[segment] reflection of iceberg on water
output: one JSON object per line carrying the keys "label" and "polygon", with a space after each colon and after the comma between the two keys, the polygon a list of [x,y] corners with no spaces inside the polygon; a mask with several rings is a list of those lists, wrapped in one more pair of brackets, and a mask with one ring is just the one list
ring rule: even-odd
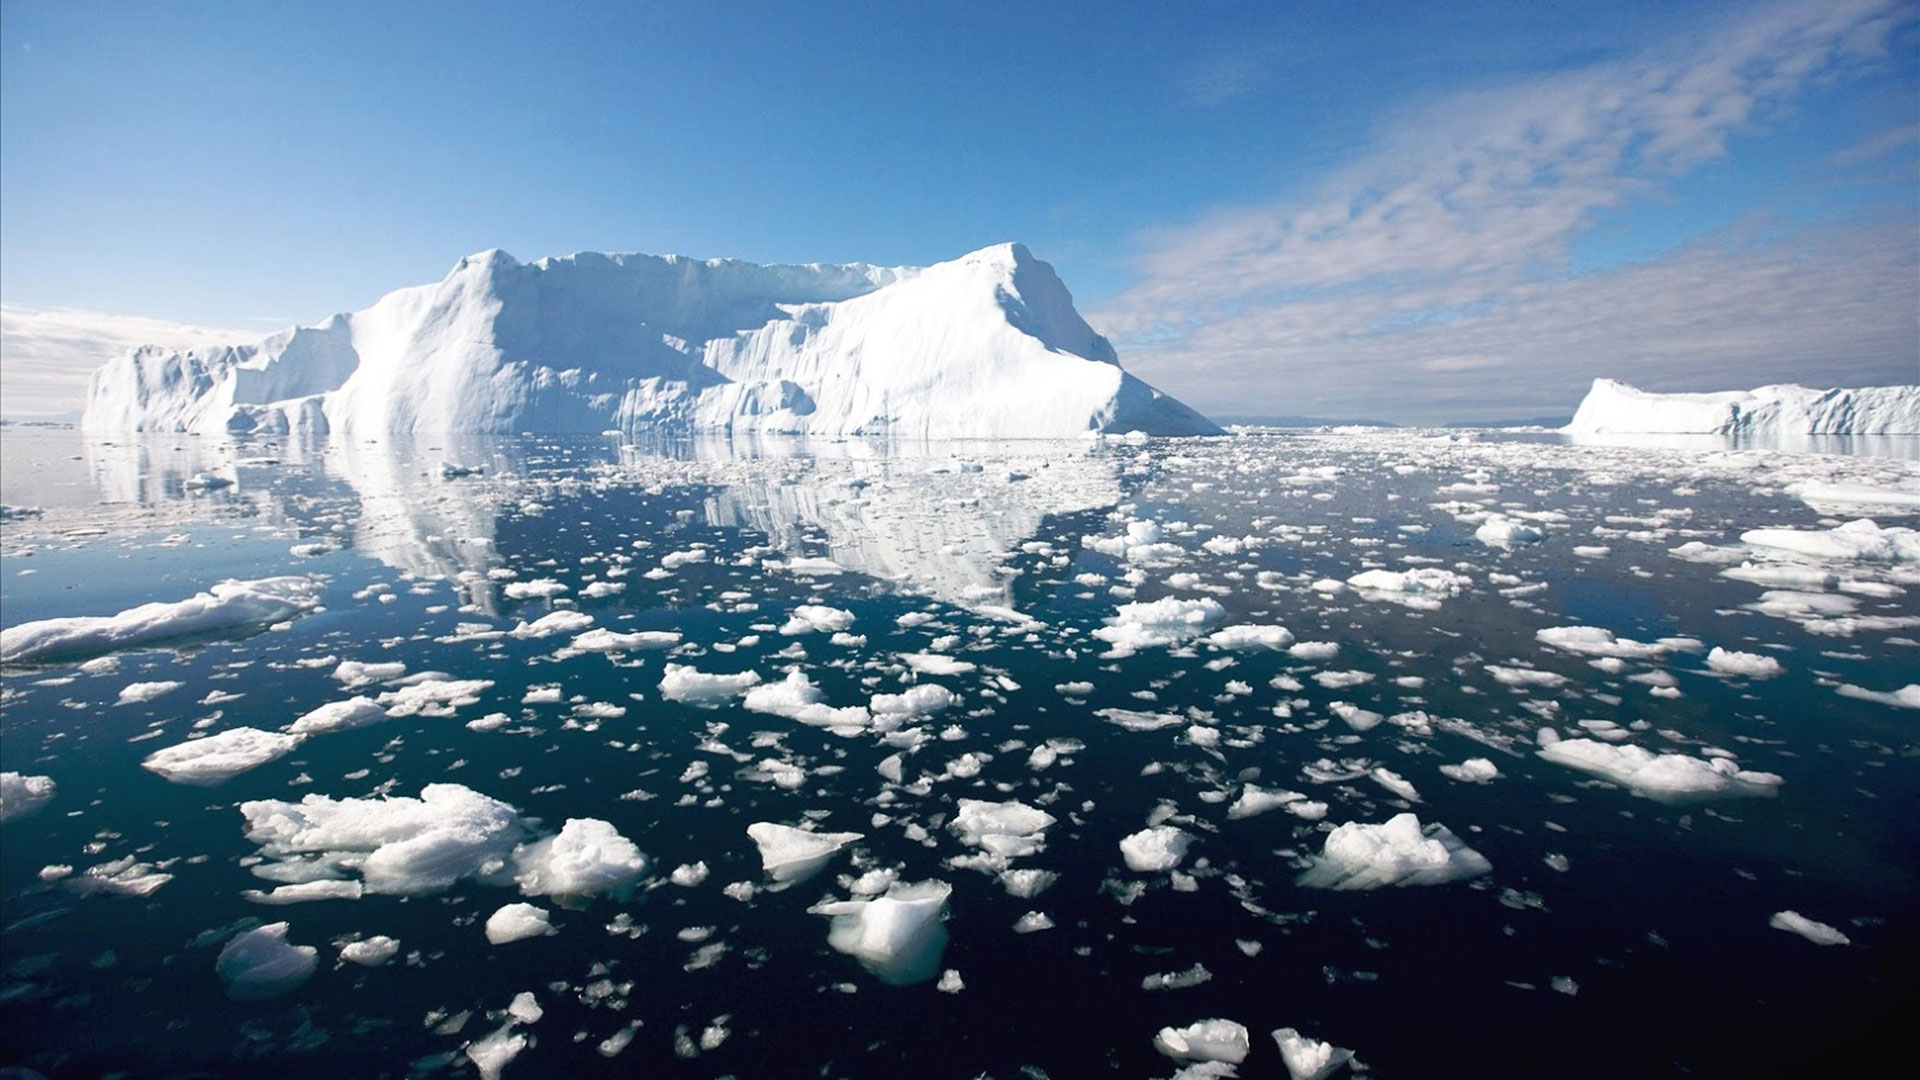
{"label": "reflection of iceberg on water", "polygon": [[[713,479],[725,487],[706,501],[709,523],[758,531],[789,556],[822,555],[843,567],[946,602],[976,607],[1008,605],[1013,590],[1002,560],[1038,532],[1047,515],[1079,512],[1119,502],[1121,494],[1115,462],[1087,442],[985,443],[783,443],[760,440],[747,451],[773,455],[805,449],[810,456],[739,458]],[[699,444],[697,452],[714,453],[714,444]]]}

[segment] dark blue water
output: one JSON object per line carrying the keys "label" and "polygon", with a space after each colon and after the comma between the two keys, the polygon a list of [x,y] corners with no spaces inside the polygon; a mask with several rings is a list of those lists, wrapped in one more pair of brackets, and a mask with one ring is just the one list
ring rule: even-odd
{"label": "dark blue water", "polygon": [[[5,676],[3,768],[55,780],[52,803],[0,827],[0,1061],[62,1076],[474,1076],[461,1048],[495,1029],[514,994],[530,990],[546,1011],[505,1076],[1136,1076],[1175,1071],[1150,1045],[1158,1028],[1223,1016],[1252,1030],[1248,1077],[1284,1072],[1268,1032],[1284,1025],[1352,1049],[1382,1076],[1813,1076],[1858,1067],[1897,1038],[1895,1010],[1914,998],[1920,786],[1911,712],[1835,694],[1840,682],[1889,691],[1920,676],[1913,629],[1826,636],[1744,609],[1761,590],[1667,553],[1689,539],[1725,546],[1756,525],[1816,526],[1820,515],[1720,462],[1676,452],[1459,445],[1388,436],[954,449],[620,447],[595,439],[344,449],[275,446],[96,456],[42,517],[5,528],[4,624],[180,599],[222,577],[319,574],[324,609],[276,630],[122,654],[111,674],[16,668]],[[552,907],[557,935],[493,947],[479,924],[516,891],[469,881],[433,895],[257,906],[240,801],[417,793],[427,783],[463,783],[555,828],[571,816],[607,820],[652,860],[635,895]],[[669,660],[717,673],[802,666],[832,705],[860,704],[914,681],[896,655],[939,650],[978,667],[938,681],[964,702],[923,725],[933,738],[906,759],[909,780],[972,752],[984,765],[915,794],[875,772],[900,747],[764,714],[662,701],[658,682]],[[328,656],[495,681],[477,704],[321,737],[212,789],[169,784],[139,762],[205,726],[276,728],[345,692]],[[1303,765],[1361,757],[1414,783],[1422,822],[1443,822],[1493,864],[1490,875],[1445,885],[1331,893],[1293,883],[1333,824],[1383,821],[1408,807],[1368,779],[1316,784]],[[848,895],[837,877],[877,867],[953,884],[943,959],[966,987],[887,986],[830,946],[811,904]],[[1776,796],[1664,805],[1533,756],[1536,729],[1612,720],[1651,750],[1723,749],[1786,780]],[[1341,649],[1330,661],[1179,645],[1112,658],[1092,635],[1123,601],[1214,596],[1232,622],[1276,623]],[[1028,801],[1057,817],[1043,852],[1015,863],[1060,874],[1052,889],[1026,900],[947,860],[968,851],[944,826],[960,798]],[[614,631],[680,630],[678,651],[555,657],[567,638],[440,641],[465,622],[506,630],[553,608],[475,584],[495,568],[566,583],[571,604]],[[1778,657],[1786,671],[1773,680],[1718,679],[1689,651],[1609,674],[1536,642],[1538,628],[1597,625],[1638,641],[1677,636]],[[282,920],[321,960],[313,978],[282,998],[234,1003],[214,973],[214,955],[239,927]],[[804,822],[867,835],[817,879],[741,902],[721,888],[764,879],[746,824]],[[1472,586],[1427,611],[1307,586],[1414,559],[1467,573]],[[1543,542],[1504,552],[1481,545],[1444,504],[1477,498],[1566,514]],[[1190,891],[1123,866],[1117,843],[1159,813],[1192,834]],[[149,897],[81,896],[41,867],[86,867],[130,855],[175,875]],[[1138,568],[1080,543],[1155,520],[1184,555]],[[1329,803],[1323,824],[1278,811],[1235,821],[1225,807],[1249,780]],[[807,602],[850,610],[864,645],[777,632]],[[336,943],[377,932],[401,939],[401,956],[377,969],[335,964]],[[1430,732],[1389,722],[1359,733],[1331,716],[1332,702],[1434,718]],[[1839,927],[1853,944],[1823,948],[1767,925],[1784,908]],[[773,786],[702,740],[807,769],[799,788]],[[1487,676],[1486,664],[1532,665],[1570,679],[1556,690],[1514,691]],[[598,721],[521,698],[547,684],[627,712]],[[1180,726],[1126,732],[1096,715],[1109,707],[1180,715]],[[222,495],[193,495],[176,485],[213,459],[239,481]],[[1436,766],[1486,756],[1505,774],[1487,786],[1451,782]],[[185,685],[147,704],[113,704],[121,686],[161,678]],[[1142,990],[1142,979],[1200,965],[1211,978],[1185,990]],[[1656,537],[1600,535],[1647,528],[1607,519],[1689,509]],[[1862,613],[1911,617],[1920,607],[1907,592],[1860,599]],[[847,572],[815,578],[767,565],[794,557],[833,557]],[[1028,766],[1030,748],[1051,738],[1085,744],[1042,772]],[[725,1041],[691,1058],[674,1048],[724,1017]],[[691,889],[665,883],[669,870],[701,860],[712,876]],[[1373,680],[1332,690],[1311,679],[1317,671],[1362,671]],[[1204,550],[1204,539],[1254,535],[1269,541],[1234,553]],[[1683,696],[1659,698],[1630,674],[1670,674]],[[440,481],[440,460],[487,464],[480,477]],[[617,595],[581,594],[629,556]],[[632,1044],[610,1059],[595,1047],[637,1021]],[[1038,622],[1022,626],[969,605],[1012,606]],[[1224,735],[1212,749],[1182,736],[1197,721]],[[1441,493],[1472,472],[1497,493]],[[648,578],[670,551],[710,555]],[[1047,912],[1054,929],[1014,933],[1027,911]],[[310,558],[289,551],[319,537],[340,550]],[[464,723],[498,711],[511,723],[482,733]],[[1889,582],[1898,568],[1857,566],[1846,573]],[[1311,483],[1286,478],[1321,465],[1341,472]]]}

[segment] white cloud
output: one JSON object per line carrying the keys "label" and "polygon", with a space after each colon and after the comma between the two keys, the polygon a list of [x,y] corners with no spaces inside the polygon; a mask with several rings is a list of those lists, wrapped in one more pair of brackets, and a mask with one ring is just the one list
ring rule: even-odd
{"label": "white cloud", "polygon": [[1804,88],[1885,58],[1890,31],[1908,12],[1887,0],[1827,0],[1744,12],[1685,48],[1448,97],[1415,111],[1381,133],[1374,152],[1324,180],[1305,198],[1235,208],[1151,238],[1139,264],[1143,279],[1094,315],[1140,373],[1204,409],[1209,390],[1238,413],[1263,398],[1272,412],[1423,417],[1571,411],[1587,378],[1606,372],[1657,383],[1754,385],[1760,372],[1815,382],[1912,381],[1920,349],[1912,319],[1913,237],[1907,227],[1830,229],[1771,236],[1749,224],[1642,264],[1568,277],[1572,246],[1603,214],[1724,153],[1729,136],[1761,128]]}
{"label": "white cloud", "polygon": [[92,371],[108,360],[146,343],[172,348],[254,342],[265,336],[258,331],[193,326],[155,318],[119,315],[75,309],[43,309],[0,303],[0,413],[17,418],[64,416],[84,408],[87,383]]}

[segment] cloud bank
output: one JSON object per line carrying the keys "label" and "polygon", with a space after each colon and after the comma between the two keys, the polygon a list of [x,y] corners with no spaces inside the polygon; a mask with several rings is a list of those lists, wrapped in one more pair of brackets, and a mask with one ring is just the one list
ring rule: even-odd
{"label": "cloud bank", "polygon": [[1372,153],[1318,183],[1306,197],[1235,208],[1147,238],[1138,283],[1103,306],[1094,321],[1120,344],[1130,368],[1203,409],[1430,420],[1570,413],[1592,377],[1606,374],[1657,389],[1717,389],[1779,381],[1850,385],[1920,381],[1920,334],[1915,321],[1916,234],[1911,221],[1791,226],[1755,218],[1691,240],[1653,259],[1575,273],[1573,248],[1603,214],[1650,196],[1699,165],[1726,156],[1729,138],[1762,129],[1806,90],[1886,63],[1894,32],[1912,12],[1886,0],[1832,0],[1746,11],[1688,45],[1495,89],[1458,93],[1419,108],[1380,134]]}
{"label": "cloud bank", "polygon": [[128,316],[73,309],[41,309],[0,303],[0,412],[10,419],[66,417],[84,408],[87,383],[94,368],[139,345],[150,344],[173,348],[254,342],[265,336],[258,331],[204,327],[139,316]]}

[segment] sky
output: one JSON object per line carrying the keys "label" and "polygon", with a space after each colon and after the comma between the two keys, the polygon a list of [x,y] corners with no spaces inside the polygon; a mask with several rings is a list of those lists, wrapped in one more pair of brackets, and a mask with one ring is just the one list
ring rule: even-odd
{"label": "sky", "polygon": [[19,417],[77,411],[90,368],[131,345],[238,342],[366,306],[391,289],[441,279],[463,254],[500,246],[523,260],[581,250],[666,252],[777,262],[924,264],[1016,239],[1053,264],[1128,368],[1205,412],[1432,422],[1566,416],[1600,375],[1659,390],[1725,389],[1788,381],[1824,386],[1920,382],[1920,12],[1913,2],[1418,3],[1001,4],[251,3],[0,2],[0,412]]}

